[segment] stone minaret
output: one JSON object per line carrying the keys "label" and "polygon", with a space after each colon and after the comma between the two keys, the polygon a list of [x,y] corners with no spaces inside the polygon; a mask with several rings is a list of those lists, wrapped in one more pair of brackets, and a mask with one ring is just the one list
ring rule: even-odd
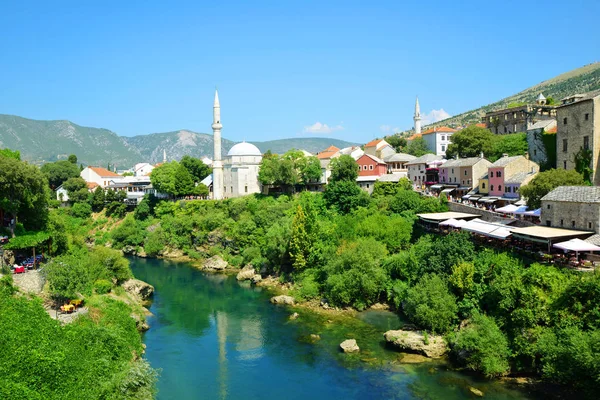
{"label": "stone minaret", "polygon": [[221,156],[221,130],[222,128],[220,112],[220,107],[218,95],[218,91],[215,91],[215,94],[213,110],[213,124],[212,124],[214,144],[213,173],[213,199],[218,200],[223,199],[224,184],[223,175],[223,166]]}
{"label": "stone minaret", "polygon": [[416,98],[415,109],[415,113],[413,118],[414,122],[414,126],[415,134],[420,134],[421,132],[421,124],[420,107],[418,97]]}

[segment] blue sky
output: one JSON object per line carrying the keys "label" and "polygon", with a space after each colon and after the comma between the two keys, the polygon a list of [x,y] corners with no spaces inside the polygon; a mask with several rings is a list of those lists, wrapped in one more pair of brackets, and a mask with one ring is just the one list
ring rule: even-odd
{"label": "blue sky", "polygon": [[497,100],[556,75],[600,59],[600,34],[595,27],[600,10],[599,1],[505,1],[500,3],[483,1],[361,1],[255,1],[117,1],[3,2],[0,6],[0,112],[38,119],[67,119],[81,125],[106,128],[126,136],[183,129],[210,133],[214,87],[219,86],[224,138],[253,141],[302,136],[325,136],[361,142],[383,135],[386,130],[411,128],[415,95],[419,95],[422,113],[443,110],[450,116]]}

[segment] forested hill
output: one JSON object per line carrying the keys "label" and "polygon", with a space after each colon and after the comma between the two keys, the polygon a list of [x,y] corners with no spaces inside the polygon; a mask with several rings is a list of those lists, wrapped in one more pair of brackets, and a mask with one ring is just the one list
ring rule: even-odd
{"label": "forested hill", "polygon": [[551,79],[542,82],[513,95],[488,105],[456,115],[452,117],[435,123],[429,126],[462,126],[480,122],[482,117],[486,112],[506,107],[509,104],[515,102],[534,102],[538,95],[542,93],[547,97],[553,97],[557,102],[561,99],[570,95],[578,93],[583,93],[600,89],[600,62],[596,62],[559,75]]}
{"label": "forested hill", "polygon": [[[0,114],[0,148],[8,148],[20,151],[24,160],[39,164],[67,158],[69,154],[76,154],[80,162],[86,165],[115,165],[119,168],[128,168],[139,162],[157,162],[162,161],[164,149],[169,160],[180,160],[185,154],[197,157],[208,156],[212,158],[213,150],[213,139],[212,134],[198,133],[187,130],[182,130],[129,137],[122,137],[107,129],[87,127],[81,126],[66,120],[45,121],[28,119],[17,116]],[[306,138],[305,137],[261,142],[252,142],[264,152],[270,150],[274,153],[282,153],[293,148],[300,149],[315,153],[332,145],[339,147],[346,147],[354,144],[342,140],[326,138]],[[236,143],[223,138],[223,155]]]}

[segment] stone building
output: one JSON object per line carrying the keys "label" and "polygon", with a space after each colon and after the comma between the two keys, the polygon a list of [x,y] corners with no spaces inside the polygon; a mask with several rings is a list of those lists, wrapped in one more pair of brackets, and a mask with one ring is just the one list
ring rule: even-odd
{"label": "stone building", "polygon": [[256,146],[250,143],[243,142],[235,145],[231,148],[224,159],[223,170],[223,179],[224,185],[223,189],[224,198],[229,198],[242,196],[254,193],[261,193],[261,188],[258,179],[259,170],[262,159],[262,154]]}
{"label": "stone building", "polygon": [[457,184],[455,185],[471,189],[479,186],[479,179],[485,175],[492,163],[481,157],[471,157],[467,158],[450,160],[443,164],[439,169],[439,182],[446,184]]}
{"label": "stone building", "polygon": [[394,155],[396,152],[393,146],[392,146],[387,142],[383,139],[376,139],[364,145],[364,153],[373,156],[377,157],[381,159],[385,159],[387,157]]}
{"label": "stone building", "polygon": [[600,223],[600,187],[592,186],[562,186],[556,188],[541,199],[541,222],[547,226],[597,232],[599,231]]}
{"label": "stone building", "polygon": [[557,168],[568,169],[575,169],[575,155],[582,149],[588,149],[592,151],[591,167],[593,171],[592,182],[596,185],[600,185],[600,172],[598,165],[600,154],[600,90],[582,95],[576,95],[563,99],[561,104],[557,110],[557,131],[556,135],[557,145]]}
{"label": "stone building", "polygon": [[545,120],[539,121],[532,125],[527,131],[527,135],[528,151],[530,159],[540,165],[545,165],[554,169],[556,161],[555,156],[549,161],[546,146],[544,143],[547,140],[555,142],[556,141],[557,121],[554,119]]}
{"label": "stone building", "polygon": [[435,175],[434,180],[430,181],[432,183],[436,183],[439,181],[438,174],[439,170],[437,167],[443,163],[442,156],[431,154],[426,154],[422,156],[414,159],[405,164],[407,170],[408,178],[412,181],[414,185],[420,186],[428,182],[427,175],[427,169],[435,169]]}
{"label": "stone building", "polygon": [[535,122],[542,120],[556,119],[556,106],[546,104],[546,99],[541,93],[537,99],[535,104],[527,104],[509,108],[488,112],[482,117],[482,121],[491,132],[495,134],[507,134],[521,132],[525,132],[533,126]]}
{"label": "stone building", "polygon": [[[518,198],[518,195],[521,183],[530,181],[533,176],[539,172],[539,165],[523,156],[510,156],[505,155],[490,165],[488,170],[489,190],[489,195],[499,197]],[[509,186],[507,182],[511,183]]]}

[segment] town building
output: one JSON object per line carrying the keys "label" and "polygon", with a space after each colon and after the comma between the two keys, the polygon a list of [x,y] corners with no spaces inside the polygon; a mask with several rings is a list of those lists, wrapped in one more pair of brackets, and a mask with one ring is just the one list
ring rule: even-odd
{"label": "town building", "polygon": [[258,175],[262,158],[262,153],[254,144],[243,142],[235,145],[230,149],[224,161],[223,175],[224,177],[224,198],[238,197],[254,193],[261,193],[261,188],[258,179]]}
{"label": "town building", "polygon": [[551,159],[549,157],[547,150],[547,145],[551,144],[556,145],[557,120],[553,119],[548,119],[535,122],[527,131],[527,135],[528,151],[530,159],[540,165],[545,165],[552,168],[555,168],[556,159],[550,155]]}
{"label": "town building", "polygon": [[364,145],[364,153],[370,155],[383,159],[392,155],[396,153],[395,149],[388,143],[383,139],[376,139]]}
{"label": "town building", "polygon": [[408,171],[407,167],[407,163],[416,159],[416,157],[412,155],[403,153],[396,153],[384,158],[384,160],[387,165],[387,169],[388,173],[395,173],[393,172],[403,173],[405,177]]}
{"label": "town building", "polygon": [[449,160],[439,167],[439,187],[449,187],[454,186],[453,196],[461,197],[469,192],[474,188],[479,187],[479,179],[487,173],[488,169],[492,164],[491,162],[482,157],[474,157]]}
{"label": "town building", "polygon": [[553,227],[574,229],[588,231],[599,232],[600,224],[600,187],[594,186],[562,186],[556,188],[546,195],[541,200],[541,218],[542,224]]}
{"label": "town building", "polygon": [[149,163],[144,162],[144,163],[136,163],[133,169],[134,176],[146,176],[150,175],[150,174],[155,167],[155,166]]}
{"label": "town building", "polygon": [[124,178],[116,173],[104,168],[98,167],[86,167],[81,171],[80,176],[88,183],[92,182],[103,188],[105,188],[111,184],[111,181],[117,181]]}
{"label": "town building", "polygon": [[339,155],[348,155],[352,157],[353,159],[358,160],[364,153],[364,151],[358,146],[350,146],[352,147],[347,147],[340,150],[339,151]]}
{"label": "town building", "polygon": [[433,152],[437,155],[445,156],[448,146],[451,142],[450,137],[451,139],[452,134],[456,132],[456,130],[445,126],[440,127],[435,127],[428,130],[422,133],[422,136],[426,143],[429,150]]}
{"label": "town building", "polygon": [[519,191],[521,184],[525,184],[533,178],[539,171],[539,165],[525,157],[520,155],[509,157],[506,153],[499,159],[491,164],[488,170],[489,188],[489,196],[513,198],[520,199]]}
{"label": "town building", "polygon": [[378,177],[387,173],[387,164],[381,159],[375,156],[366,153],[357,160],[358,166],[358,176],[374,176]]}
{"label": "town building", "polygon": [[591,151],[590,167],[593,171],[592,183],[600,186],[600,172],[598,162],[600,155],[600,90],[582,95],[576,95],[563,99],[557,110],[557,131],[556,135],[557,153],[557,168],[568,169],[575,169],[575,156],[582,149]]}
{"label": "town building", "polygon": [[488,112],[482,117],[482,121],[491,132],[495,134],[507,134],[521,132],[525,132],[532,127],[534,123],[541,120],[554,119],[556,118],[557,107],[553,105],[548,105],[545,97],[541,93],[537,99],[535,104],[525,104],[513,107]]}
{"label": "town building", "polygon": [[432,154],[426,154],[410,161],[405,164],[407,171],[407,176],[416,186],[420,187],[428,182],[431,184],[437,183],[439,180],[438,176],[439,170],[439,165],[443,164],[443,156]]}

